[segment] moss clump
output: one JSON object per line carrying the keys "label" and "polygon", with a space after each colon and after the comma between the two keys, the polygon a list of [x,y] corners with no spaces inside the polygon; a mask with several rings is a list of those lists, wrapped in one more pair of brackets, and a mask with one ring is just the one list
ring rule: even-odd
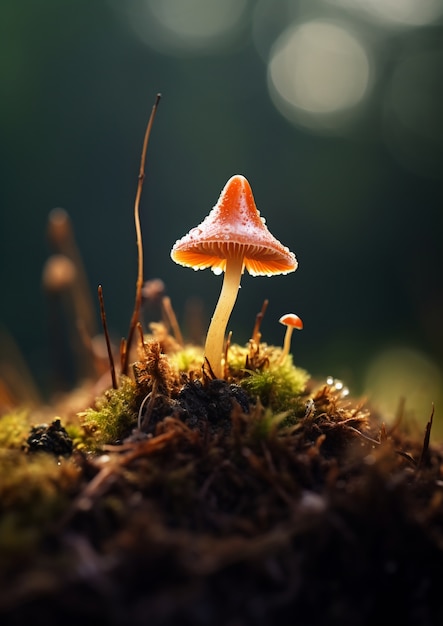
{"label": "moss clump", "polygon": [[248,422],[248,437],[250,442],[257,444],[267,443],[275,438],[279,434],[284,435],[286,434],[282,427],[286,425],[288,418],[288,412],[276,413],[269,408],[264,409],[262,406],[258,405],[251,414],[251,418]]}
{"label": "moss clump", "polygon": [[275,411],[298,410],[303,402],[302,395],[305,390],[309,377],[308,373],[304,370],[295,367],[290,363],[286,363],[277,368],[270,368],[255,372],[251,372],[249,376],[243,379],[240,384],[250,395],[259,397],[264,406],[269,407]]}
{"label": "moss clump", "polygon": [[16,448],[21,448],[25,442],[28,435],[29,428],[28,411],[23,409],[9,412],[0,417],[0,448],[7,448],[11,449]]}
{"label": "moss clump", "polygon": [[182,372],[187,374],[192,371],[197,371],[202,368],[203,358],[203,349],[199,346],[191,345],[187,345],[182,349],[169,355],[172,368],[178,373]]}
{"label": "moss clump", "polygon": [[246,348],[235,345],[230,349],[228,362],[231,376],[240,378],[239,383],[250,396],[260,399],[261,403],[275,412],[290,411],[297,411],[305,400],[303,396],[310,377],[306,370],[293,366],[292,355],[287,355],[281,364],[281,349],[264,343],[258,344],[251,342]]}
{"label": "moss clump", "polygon": [[6,567],[12,566],[36,547],[47,526],[65,509],[71,495],[76,488],[80,470],[73,462],[61,458],[70,455],[70,438],[57,417],[51,424],[32,425],[33,415],[29,409],[18,409],[0,416],[0,548],[1,560]]}
{"label": "moss clump", "polygon": [[73,461],[57,459],[47,453],[27,454],[19,450],[4,450],[0,451],[0,474],[2,478],[0,482],[0,553],[3,559],[16,559],[19,555],[27,553],[38,541],[50,522],[55,520],[65,509],[73,492],[77,491],[80,469]]}
{"label": "moss clump", "polygon": [[136,384],[129,377],[121,376],[118,389],[110,389],[97,399],[94,406],[79,414],[83,433],[77,431],[72,433],[76,445],[94,450],[98,449],[104,444],[116,443],[126,436],[137,423],[138,410],[140,403],[140,394]]}

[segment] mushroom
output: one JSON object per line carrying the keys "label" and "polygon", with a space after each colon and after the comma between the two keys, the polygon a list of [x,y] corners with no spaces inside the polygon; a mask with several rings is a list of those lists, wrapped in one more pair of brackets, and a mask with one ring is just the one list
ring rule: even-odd
{"label": "mushroom", "polygon": [[215,274],[225,273],[221,292],[208,331],[204,350],[206,358],[216,378],[223,378],[222,354],[226,329],[229,318],[236,300],[241,278],[245,268],[252,276],[265,275],[284,274],[295,271],[298,265],[295,256],[270,233],[256,207],[250,184],[243,175],[235,175],[229,179],[221,193],[217,203],[202,223],[176,242],[171,251],[171,257],[176,263],[196,269],[211,268]]}
{"label": "mushroom", "polygon": [[281,355],[279,359],[279,364],[283,363],[289,353],[291,340],[292,335],[294,328],[301,330],[303,327],[303,323],[300,317],[293,313],[289,313],[280,317],[279,322],[286,326],[286,330],[284,339],[283,348]]}

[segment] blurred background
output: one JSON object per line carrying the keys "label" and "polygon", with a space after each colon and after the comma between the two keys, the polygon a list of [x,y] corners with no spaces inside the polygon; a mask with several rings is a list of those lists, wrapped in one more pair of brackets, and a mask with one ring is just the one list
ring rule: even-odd
{"label": "blurred background", "polygon": [[272,278],[246,276],[229,325],[235,342],[246,343],[264,299],[270,300],[261,328],[264,342],[282,344],[285,329],[277,322],[282,313],[295,312],[304,320],[304,330],[293,334],[294,361],[320,380],[330,375],[344,381],[353,395],[366,394],[388,416],[394,416],[400,397],[406,396],[406,409],[426,422],[435,403],[436,418],[443,422],[443,253],[442,244],[443,127],[443,4],[441,0],[107,0],[64,2],[57,0],[3,0],[0,7],[1,161],[0,210],[0,251],[2,360],[22,358],[41,393],[50,392],[51,301],[42,285],[43,268],[54,250],[48,235],[48,215],[58,207],[68,213],[85,269],[100,333],[96,287],[103,284],[108,324],[117,342],[126,334],[133,307],[137,266],[133,209],[145,127],[157,92],[163,94],[149,144],[141,211],[145,258],[145,279],[162,278],[185,337],[191,306],[198,306],[206,326],[220,292],[221,277],[180,267],[169,258],[172,244],[207,215],[229,177],[240,172],[251,182],[257,205],[273,234],[296,254],[300,266],[294,274]]}

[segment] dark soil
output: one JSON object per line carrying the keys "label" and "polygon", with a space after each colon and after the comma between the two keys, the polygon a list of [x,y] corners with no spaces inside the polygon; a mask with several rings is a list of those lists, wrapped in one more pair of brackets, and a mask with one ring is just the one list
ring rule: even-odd
{"label": "dark soil", "polygon": [[[0,564],[0,624],[5,625],[71,625],[87,624],[175,626],[249,626],[288,625],[367,626],[393,625],[434,626],[443,624],[443,507],[442,451],[429,445],[429,431],[413,438],[399,423],[388,430],[368,408],[340,397],[325,386],[310,397],[303,418],[297,424],[273,424],[265,410],[234,395],[217,428],[213,404],[204,411],[201,403],[211,400],[214,390],[186,396],[188,411],[159,420],[153,433],[135,433],[118,446],[108,446],[100,456],[75,451],[69,459],[59,458],[59,464],[73,464],[79,473],[67,505],[42,530],[35,548]],[[43,433],[34,432],[34,444],[37,448]]]}

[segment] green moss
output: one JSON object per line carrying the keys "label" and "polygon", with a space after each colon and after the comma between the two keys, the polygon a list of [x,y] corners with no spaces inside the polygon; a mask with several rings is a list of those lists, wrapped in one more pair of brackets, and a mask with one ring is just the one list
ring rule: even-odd
{"label": "green moss", "polygon": [[280,427],[286,423],[288,415],[288,412],[276,413],[269,408],[265,409],[261,407],[257,407],[256,411],[253,413],[249,422],[248,435],[255,442],[265,441],[276,434]]}
{"label": "green moss", "polygon": [[306,371],[295,367],[291,364],[286,363],[279,367],[268,368],[261,371],[251,372],[249,376],[240,381],[240,384],[250,395],[259,397],[264,406],[272,408],[275,411],[285,411],[289,409],[297,409],[300,405],[300,397],[304,392],[309,376]]}
{"label": "green moss", "polygon": [[276,412],[298,409],[301,404],[301,396],[304,392],[310,376],[306,371],[293,365],[292,355],[288,355],[281,364],[280,362],[281,352],[280,348],[262,343],[257,346],[242,347],[234,345],[230,348],[228,361],[231,375],[240,378],[239,383],[251,396],[260,398],[262,404]]}
{"label": "green moss", "polygon": [[203,350],[200,346],[188,345],[181,350],[169,355],[171,366],[175,369],[177,373],[183,372],[188,373],[192,371],[197,371],[201,370],[204,358]]}
{"label": "green moss", "polygon": [[[141,402],[150,389],[150,382],[153,378],[160,381],[162,388],[161,393],[170,398],[177,394],[181,386],[179,373],[189,374],[202,372],[203,352],[201,347],[189,346],[168,356],[168,375],[160,378],[151,364],[161,365],[158,356],[166,357],[160,353],[154,359],[151,344],[146,344],[150,347],[147,359],[137,363],[136,382],[127,377],[122,377],[117,390],[111,389],[95,401],[95,406],[79,414],[79,424],[68,424],[67,429],[77,449],[98,450],[105,444],[117,443],[130,433],[137,424],[138,412]],[[281,349],[264,344],[242,347],[234,344],[229,348],[228,361],[229,379],[238,384],[253,398],[259,398],[262,405],[276,413],[289,411],[293,416],[302,405],[301,397],[305,389],[309,376],[306,371],[293,366],[291,354],[280,364]]]}
{"label": "green moss", "polygon": [[0,482],[0,552],[2,558],[27,552],[38,540],[47,522],[55,519],[65,508],[71,494],[77,489],[80,470],[71,460],[57,459],[45,453],[28,455],[19,450],[0,450],[0,474],[3,478]]}
{"label": "green moss", "polygon": [[84,432],[82,437],[79,431],[73,432],[75,443],[94,449],[100,448],[101,445],[115,443],[122,439],[137,423],[139,397],[136,385],[129,377],[121,377],[118,389],[110,389],[102,396],[96,400],[95,406],[79,414],[80,421]]}
{"label": "green moss", "polygon": [[[91,446],[87,445],[89,440],[90,444],[93,438],[87,436],[85,430],[80,423],[70,422],[66,424],[66,430],[73,443],[74,448],[77,450],[82,450]],[[84,413],[79,414],[84,416]]]}
{"label": "green moss", "polygon": [[228,364],[229,370],[232,376],[244,375],[243,374],[248,365],[247,361],[250,353],[250,346],[241,346],[237,344],[232,344],[229,349],[228,356]]}
{"label": "green moss", "polygon": [[25,442],[29,431],[28,410],[18,410],[8,413],[7,413],[0,417],[0,448],[21,448]]}

